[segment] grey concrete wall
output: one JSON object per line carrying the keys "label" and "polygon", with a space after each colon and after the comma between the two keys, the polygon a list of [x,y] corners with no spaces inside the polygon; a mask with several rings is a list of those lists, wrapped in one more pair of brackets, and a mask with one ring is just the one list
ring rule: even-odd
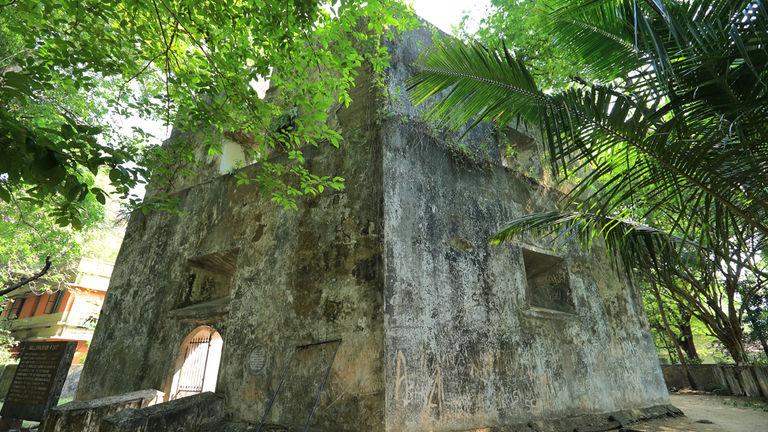
{"label": "grey concrete wall", "polygon": [[[391,114],[381,133],[384,139],[385,336],[387,430],[406,431],[467,429],[518,423],[537,418],[555,418],[587,413],[607,412],[666,403],[667,394],[639,296],[612,268],[604,249],[587,256],[570,247],[553,252],[563,257],[569,270],[575,314],[565,314],[535,310],[528,305],[520,245],[550,249],[536,238],[497,247],[489,247],[489,240],[509,219],[536,211],[555,209],[556,192],[541,186],[540,180],[525,174],[537,172],[534,163],[526,173],[504,167],[500,138],[488,128],[480,128],[463,140],[423,123],[420,111],[395,98],[389,109]],[[403,94],[404,82],[413,71],[407,65],[429,41],[429,32],[420,32],[394,44],[391,48],[399,62],[389,79],[389,94]],[[533,138],[518,134],[512,144],[528,145]]]}
{"label": "grey concrete wall", "polygon": [[763,396],[768,399],[768,367],[764,366],[753,366],[752,368],[755,378],[758,387]]}
{"label": "grey concrete wall", "polygon": [[[721,368],[714,365],[690,365],[688,368],[697,389],[717,392],[727,388],[727,382]],[[676,370],[681,378],[684,374],[683,367],[676,367],[662,366],[664,373],[666,383],[671,382],[667,379],[668,371]],[[685,385],[682,384],[676,388],[679,389]]]}

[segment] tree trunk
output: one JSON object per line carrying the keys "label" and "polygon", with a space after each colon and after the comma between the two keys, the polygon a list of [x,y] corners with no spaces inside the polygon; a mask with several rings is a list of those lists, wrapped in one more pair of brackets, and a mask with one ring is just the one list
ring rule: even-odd
{"label": "tree trunk", "polygon": [[681,335],[680,340],[680,344],[688,358],[688,359],[698,363],[701,361],[697,352],[693,337],[691,325],[691,314],[678,304],[677,307],[681,317],[681,322],[678,326]]}
{"label": "tree trunk", "polygon": [[718,338],[723,344],[736,365],[744,365],[748,363],[748,359],[747,355],[740,332],[740,328],[735,328],[731,327],[723,330],[728,333]]}
{"label": "tree trunk", "polygon": [[760,335],[759,338],[760,341],[766,357],[768,357],[768,342],[764,336]]}

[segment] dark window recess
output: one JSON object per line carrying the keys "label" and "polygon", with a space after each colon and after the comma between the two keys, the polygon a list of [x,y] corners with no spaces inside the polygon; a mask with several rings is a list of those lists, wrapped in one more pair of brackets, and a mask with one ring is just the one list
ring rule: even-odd
{"label": "dark window recess", "polygon": [[16,299],[15,299],[12,305],[11,310],[9,314],[9,319],[17,319],[19,316],[24,305],[26,301],[26,298],[18,298]]}
{"label": "dark window recess", "polygon": [[523,256],[527,285],[527,295],[530,306],[538,307],[562,312],[571,313],[575,312],[567,268],[563,259],[558,257],[523,249]]}
{"label": "dark window recess", "polygon": [[236,265],[238,250],[235,249],[192,258],[188,259],[188,273],[184,285],[179,306],[184,306],[218,299],[229,295],[231,288]]}
{"label": "dark window recess", "polygon": [[35,316],[42,297],[41,295],[35,295],[34,298],[34,302],[32,307],[31,310],[30,316]]}
{"label": "dark window recess", "polygon": [[49,295],[48,301],[47,301],[45,309],[45,314],[51,314],[57,312],[61,303],[63,296],[63,291],[57,291],[54,293]]}

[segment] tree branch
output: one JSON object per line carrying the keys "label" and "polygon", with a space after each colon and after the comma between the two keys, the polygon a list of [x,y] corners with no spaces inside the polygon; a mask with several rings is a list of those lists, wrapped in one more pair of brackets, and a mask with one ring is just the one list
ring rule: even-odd
{"label": "tree branch", "polygon": [[13,284],[12,284],[5,288],[0,291],[0,295],[4,295],[9,293],[25,285],[38,279],[46,274],[49,270],[52,264],[50,257],[51,256],[47,256],[44,267],[38,272]]}

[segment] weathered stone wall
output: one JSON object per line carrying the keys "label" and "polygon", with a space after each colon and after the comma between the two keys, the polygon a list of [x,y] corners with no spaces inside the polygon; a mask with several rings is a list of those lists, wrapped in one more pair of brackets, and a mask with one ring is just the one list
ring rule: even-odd
{"label": "weathered stone wall", "polygon": [[142,432],[171,431],[197,431],[207,426],[220,423],[224,417],[224,395],[208,392],[200,394],[171,401],[171,402],[138,408],[129,408],[116,413],[103,419],[98,432]]}
{"label": "weathered stone wall", "polygon": [[136,409],[153,405],[162,400],[164,394],[156,390],[146,389],[119,395],[85,401],[74,401],[51,408],[46,415],[39,428],[40,432],[101,432],[103,420],[117,413],[130,409]]}
{"label": "weathered stone wall", "polygon": [[[587,413],[607,412],[666,403],[667,394],[639,297],[613,269],[604,251],[598,250],[588,256],[571,247],[555,251],[567,265],[575,313],[567,314],[532,308],[529,304],[520,246],[546,251],[551,247],[535,238],[491,248],[488,239],[512,218],[536,211],[555,209],[556,192],[541,186],[538,180],[504,167],[500,139],[490,128],[479,128],[463,140],[422,123],[420,112],[401,99],[393,98],[382,134],[384,142],[385,333],[387,431],[451,430],[518,423],[537,418],[555,418]],[[404,82],[413,71],[408,66],[430,40],[430,33],[421,30],[390,46],[398,63],[389,76],[389,94],[404,94]],[[518,135],[524,145],[532,138]]]}
{"label": "weathered stone wall", "polygon": [[[373,122],[376,118],[372,84],[363,73],[355,90],[352,107],[339,112],[337,120],[346,137],[342,150],[305,155],[313,171],[341,176],[348,180],[344,192],[327,192],[318,197],[302,200],[297,211],[285,210],[272,203],[252,185],[236,186],[233,176],[216,177],[179,192],[181,216],[166,214],[132,215],[79,388],[78,399],[99,397],[152,386],[167,392],[180,341],[199,324],[209,325],[220,331],[225,342],[217,390],[227,395],[227,410],[240,420],[259,421],[278,387],[282,385],[267,420],[276,423],[303,425],[312,408],[337,343],[301,349],[291,361],[296,346],[341,339],[329,382],[314,418],[330,430],[375,430],[383,424],[383,347],[381,277],[382,225],[381,156]],[[229,300],[218,301],[202,316],[177,311],[189,271],[189,259],[223,251],[238,251]],[[256,375],[247,370],[248,356],[256,346],[266,350],[266,368]]]}
{"label": "weathered stone wall", "polygon": [[10,363],[5,365],[0,373],[0,398],[4,399],[9,391],[13,378],[18,367],[18,363]]}
{"label": "weathered stone wall", "polygon": [[[301,201],[297,211],[279,209],[253,186],[236,186],[232,176],[184,178],[179,194],[181,214],[134,215],[130,221],[78,391],[81,400],[152,387],[168,392],[181,340],[199,325],[211,325],[223,335],[224,349],[217,391],[226,395],[226,410],[235,419],[258,423],[271,404],[267,422],[301,427],[315,406],[314,424],[321,430],[345,431],[456,430],[591,413],[602,413],[667,403],[666,391],[638,297],[613,270],[603,252],[588,256],[571,249],[556,250],[566,268],[573,314],[530,308],[519,244],[491,248],[487,239],[514,216],[553,207],[558,194],[539,183],[545,174],[536,155],[537,141],[529,135],[511,130],[503,136],[519,149],[518,159],[506,160],[503,141],[485,125],[462,140],[422,122],[419,112],[408,104],[404,83],[418,54],[431,42],[431,32],[423,30],[405,35],[392,44],[393,65],[386,76],[388,104],[367,72],[360,75],[351,106],[334,114],[346,138],[341,151],[306,154],[313,171],[346,177],[348,189]],[[205,267],[217,262],[234,271],[216,279],[213,284],[232,284],[226,297],[218,286],[211,301],[189,305],[183,292],[190,283],[190,265]],[[259,346],[267,353],[265,370],[254,374],[248,368],[250,352]],[[547,252],[547,245],[528,238],[530,249]],[[322,388],[326,368],[335,356],[328,383]]]}

